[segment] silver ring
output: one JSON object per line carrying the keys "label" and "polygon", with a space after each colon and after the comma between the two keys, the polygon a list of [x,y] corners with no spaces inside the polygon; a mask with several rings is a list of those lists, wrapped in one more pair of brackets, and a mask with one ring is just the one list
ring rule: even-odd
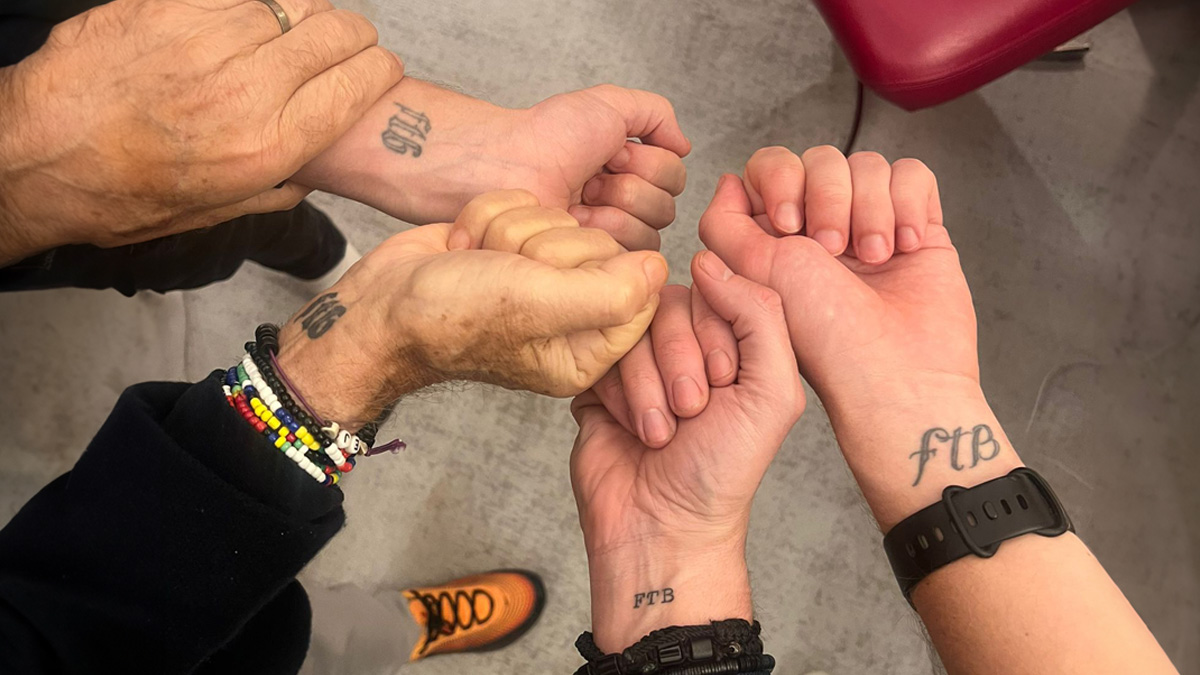
{"label": "silver ring", "polygon": [[284,35],[291,29],[291,23],[284,9],[274,0],[258,0],[269,7],[275,15]]}

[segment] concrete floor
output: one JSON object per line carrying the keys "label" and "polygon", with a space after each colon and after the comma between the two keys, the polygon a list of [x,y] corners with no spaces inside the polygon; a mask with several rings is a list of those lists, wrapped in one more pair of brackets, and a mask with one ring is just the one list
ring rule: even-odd
{"label": "concrete floor", "polygon": [[[1029,66],[953,103],[911,115],[870,97],[858,147],[923,158],[940,176],[948,225],[961,253],[978,307],[984,387],[1023,458],[1049,476],[1086,539],[1184,673],[1200,672],[1200,427],[1200,188],[1200,5],[1147,0],[1092,31],[1094,47],[1083,68]],[[778,143],[796,148],[842,140],[852,108],[852,79],[815,11],[808,4],[771,0],[750,3],[551,0],[374,3],[338,3],[367,12],[378,23],[384,42],[406,57],[410,73],[444,81],[503,105],[528,105],[557,92],[607,81],[659,91],[673,100],[696,149],[688,160],[691,182],[663,244],[678,282],[687,282],[687,260],[699,246],[695,226],[721,171],[738,170],[755,147]],[[565,464],[574,432],[565,402],[472,387],[415,397],[402,405],[391,426],[411,443],[406,455],[375,463],[347,485],[349,526],[304,574],[310,583],[357,582],[372,588],[427,582],[500,566],[528,566],[544,574],[551,594],[543,621],[525,640],[496,654],[433,659],[405,673],[483,673],[572,672],[579,662],[570,645],[589,620],[585,564]],[[0,380],[10,383],[0,401],[0,521],[73,462],[124,386],[148,379],[200,378],[213,367],[229,364],[258,321],[286,318],[258,312],[264,296],[278,307],[295,307],[315,291],[249,264],[231,282],[190,293],[123,298],[114,292],[65,291],[0,296]],[[759,617],[783,672],[920,674],[935,670],[917,622],[895,590],[875,532],[819,407],[812,404],[767,476],[756,505],[750,551]],[[366,250],[403,225],[361,206],[318,196],[360,249]]]}

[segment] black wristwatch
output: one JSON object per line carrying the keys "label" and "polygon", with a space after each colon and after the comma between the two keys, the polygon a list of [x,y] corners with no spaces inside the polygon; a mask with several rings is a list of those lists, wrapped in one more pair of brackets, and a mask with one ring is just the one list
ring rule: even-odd
{"label": "black wristwatch", "polygon": [[970,554],[985,558],[993,557],[1003,541],[1030,533],[1051,537],[1074,531],[1072,523],[1052,489],[1038,473],[1022,466],[1002,477],[969,488],[946,486],[940,501],[921,510],[897,524],[884,537],[885,551],[904,596],[911,602],[911,592],[919,582],[935,570]]}

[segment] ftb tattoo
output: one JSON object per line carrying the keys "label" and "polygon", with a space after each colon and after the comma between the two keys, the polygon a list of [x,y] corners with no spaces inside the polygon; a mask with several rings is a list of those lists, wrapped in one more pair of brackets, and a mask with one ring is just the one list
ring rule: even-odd
{"label": "ftb tattoo", "polygon": [[399,112],[391,117],[388,122],[388,128],[382,133],[382,141],[384,146],[400,155],[410,154],[414,158],[418,158],[422,154],[423,146],[431,129],[431,124],[428,117],[423,113],[411,109],[396,102]]}
{"label": "ftb tattoo", "polygon": [[310,339],[317,339],[326,333],[348,309],[340,303],[336,291],[318,297],[302,312],[296,318]]}
{"label": "ftb tattoo", "polygon": [[[950,453],[949,461],[952,468],[957,471],[975,467],[979,462],[993,460],[1000,452],[1001,448],[989,426],[981,423],[968,432],[960,427],[951,432],[938,426],[924,431],[920,449],[910,454],[910,458],[918,458],[918,471],[913,486],[918,485],[922,479],[925,466],[929,460],[936,456],[940,445],[948,442]],[[969,466],[960,461],[960,442],[965,436],[969,436],[971,445],[971,458]]]}
{"label": "ftb tattoo", "polygon": [[639,593],[635,594],[635,600],[634,609],[640,609],[643,605],[647,606],[656,604],[656,599],[661,598],[660,604],[668,604],[674,601],[674,593],[672,588],[665,588],[661,590],[655,590],[644,593]]}

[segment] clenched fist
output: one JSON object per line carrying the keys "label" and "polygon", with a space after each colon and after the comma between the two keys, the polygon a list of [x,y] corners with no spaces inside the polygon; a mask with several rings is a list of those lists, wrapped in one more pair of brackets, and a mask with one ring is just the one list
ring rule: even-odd
{"label": "clenched fist", "polygon": [[341,135],[380,95],[403,78],[403,66],[395,55],[377,46],[377,32],[361,15],[334,9],[328,0],[279,0],[293,27],[285,35],[273,10],[257,0],[115,0],[56,26],[44,47],[17,65],[0,70],[0,264],[61,244],[80,243],[115,246],[218,223],[244,214],[291,208],[308,189],[284,181]]}
{"label": "clenched fist", "polygon": [[322,416],[353,426],[368,421],[397,397],[424,386],[450,380],[473,380],[555,396],[575,395],[589,388],[639,340],[652,319],[669,269],[658,252],[627,252],[603,231],[583,228],[564,210],[541,207],[532,193],[517,190],[488,193],[469,203],[454,225],[481,234],[481,249],[451,250],[447,247],[452,224],[428,225],[393,236],[352,267],[341,280],[294,317],[282,330],[280,362]]}

